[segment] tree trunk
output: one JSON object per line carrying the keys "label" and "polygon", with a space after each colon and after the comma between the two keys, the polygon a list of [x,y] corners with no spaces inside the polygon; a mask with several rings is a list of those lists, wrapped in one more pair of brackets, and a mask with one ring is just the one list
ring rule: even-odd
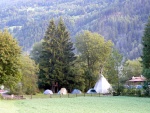
{"label": "tree trunk", "polygon": [[100,73],[99,77],[101,77],[101,74],[102,76],[104,66],[102,65],[100,65]]}

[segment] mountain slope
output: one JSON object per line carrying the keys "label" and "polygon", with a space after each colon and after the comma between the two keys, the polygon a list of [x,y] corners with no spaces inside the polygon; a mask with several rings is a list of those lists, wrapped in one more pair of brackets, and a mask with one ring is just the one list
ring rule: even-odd
{"label": "mountain slope", "polygon": [[2,6],[0,12],[0,29],[8,28],[11,32],[18,40],[23,47],[25,51],[31,49],[32,45],[43,38],[44,34],[50,19],[55,18],[53,19],[58,20],[61,16],[64,20],[70,33],[74,42],[74,36],[78,33],[84,30],[89,30],[93,32],[96,32],[104,36],[106,40],[112,40],[116,48],[118,48],[121,53],[128,58],[133,59],[139,57],[141,54],[142,47],[141,44],[141,40],[143,33],[143,31],[149,15],[150,15],[150,0],[93,0],[73,0],[75,1],[69,0],[53,0],[49,1],[43,0],[34,0],[36,1],[27,0],[23,2],[20,0],[15,0],[11,6],[10,1],[11,0],[7,0],[5,7],[2,4],[5,2],[0,1],[0,6]]}

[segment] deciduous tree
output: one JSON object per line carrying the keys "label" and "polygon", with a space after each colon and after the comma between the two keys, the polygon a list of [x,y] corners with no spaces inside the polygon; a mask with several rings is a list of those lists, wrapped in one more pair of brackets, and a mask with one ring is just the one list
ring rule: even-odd
{"label": "deciduous tree", "polygon": [[21,65],[22,78],[20,84],[21,82],[21,88],[23,93],[30,94],[32,93],[35,94],[38,88],[37,82],[38,80],[38,74],[37,76],[39,69],[38,70],[38,65],[36,65],[34,61],[27,55],[22,55],[21,59],[22,67]]}
{"label": "deciduous tree", "polygon": [[124,80],[128,80],[134,76],[140,76],[142,73],[142,69],[141,58],[137,58],[139,59],[129,60],[128,59],[125,63],[123,71],[124,73],[124,77],[123,75]]}
{"label": "deciduous tree", "polygon": [[76,38],[76,44],[77,50],[85,62],[86,62],[87,66],[86,74],[89,80],[89,87],[92,87],[93,85],[94,84],[90,82],[92,82],[94,78],[92,77],[99,77],[96,75],[102,74],[104,67],[107,62],[109,55],[110,57],[111,49],[112,45],[113,45],[111,41],[105,41],[103,37],[100,35],[96,33],[92,33],[88,31],[84,31],[83,34],[79,34]]}
{"label": "deciduous tree", "polygon": [[108,61],[106,65],[106,75],[109,77],[107,77],[109,82],[114,85],[117,85],[119,83],[119,79],[121,76],[121,72],[120,68],[121,68],[122,55],[120,54],[119,53],[116,49],[113,49],[113,50],[109,58],[108,57]]}
{"label": "deciduous tree", "polygon": [[10,35],[12,34],[9,34],[7,30],[2,31],[4,32],[0,31],[0,84],[2,84],[9,88],[11,89],[9,90],[13,90],[17,83],[20,81],[21,77],[21,73],[20,66],[21,66],[20,61],[21,49],[18,44],[18,42]]}

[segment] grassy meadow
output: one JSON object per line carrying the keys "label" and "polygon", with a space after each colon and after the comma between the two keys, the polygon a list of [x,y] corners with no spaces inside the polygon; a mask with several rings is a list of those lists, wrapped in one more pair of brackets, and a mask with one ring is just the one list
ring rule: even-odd
{"label": "grassy meadow", "polygon": [[26,99],[22,100],[0,100],[0,113],[150,113],[150,98],[135,97],[117,96],[85,96],[65,98],[43,98],[39,96],[39,98],[34,98],[30,99],[30,97],[26,97]]}

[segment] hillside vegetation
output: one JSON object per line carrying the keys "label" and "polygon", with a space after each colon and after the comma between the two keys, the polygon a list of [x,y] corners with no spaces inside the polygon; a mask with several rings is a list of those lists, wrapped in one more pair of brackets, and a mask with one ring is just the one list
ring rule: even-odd
{"label": "hillside vegetation", "polygon": [[150,14],[150,0],[93,0],[73,0],[75,1],[69,0],[52,0],[48,1],[44,0],[28,0],[24,1],[20,0],[14,0],[13,2],[9,2],[12,0],[0,0],[0,29],[8,28],[12,34],[16,37],[25,51],[29,51],[34,43],[39,41],[43,38],[50,19],[55,18],[53,19],[57,20],[61,17],[63,18],[72,38],[73,42],[75,39],[75,35],[80,32],[84,30],[89,30],[93,32],[96,32],[104,36],[106,40],[112,40],[116,48],[125,56],[130,59],[134,59],[140,56],[142,50],[141,39],[143,35],[144,26],[147,21]]}

